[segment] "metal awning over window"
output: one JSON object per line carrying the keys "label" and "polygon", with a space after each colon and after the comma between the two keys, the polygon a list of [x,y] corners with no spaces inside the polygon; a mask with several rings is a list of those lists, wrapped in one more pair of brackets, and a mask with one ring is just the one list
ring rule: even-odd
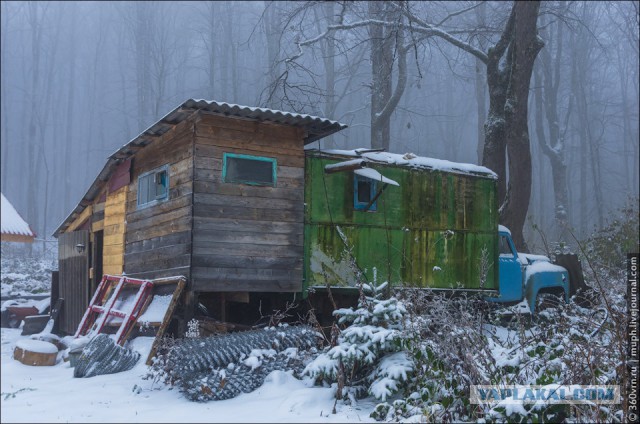
{"label": "metal awning over window", "polygon": [[325,166],[325,173],[333,173],[353,170],[354,173],[362,177],[368,178],[372,180],[396,186],[400,186],[397,182],[386,177],[385,177],[377,171],[367,167],[367,161],[362,159],[355,159],[352,160],[331,164]]}
{"label": "metal awning over window", "polygon": [[325,173],[332,174],[332,173],[353,171],[354,175],[353,183],[354,183],[353,193],[354,197],[354,209],[367,212],[375,212],[376,208],[376,202],[388,185],[399,187],[399,183],[391,179],[384,176],[376,170],[367,167],[367,161],[362,159],[351,160],[327,165],[324,167]]}
{"label": "metal awning over window", "polygon": [[354,173],[360,176],[384,183],[396,186],[400,186],[397,182],[386,177],[385,177],[377,171],[373,169],[369,168],[358,169],[354,170]]}

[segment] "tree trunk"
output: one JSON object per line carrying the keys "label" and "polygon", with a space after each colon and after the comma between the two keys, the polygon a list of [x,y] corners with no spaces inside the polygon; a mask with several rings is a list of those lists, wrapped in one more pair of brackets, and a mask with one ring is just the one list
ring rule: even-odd
{"label": "tree trunk", "polygon": [[[490,97],[490,108],[488,120],[485,126],[486,143],[483,155],[484,165],[497,172],[499,176],[498,198],[502,203],[500,207],[500,215],[502,223],[511,229],[513,239],[517,248],[527,250],[523,230],[530,200],[532,167],[528,127],[528,95],[533,67],[538,53],[544,44],[537,34],[537,21],[540,2],[514,2],[510,18],[499,42],[489,50],[487,68],[487,79]],[[507,171],[505,161],[505,147],[508,159],[508,180],[505,185]],[[505,65],[501,67],[501,59],[506,50]]]}
{"label": "tree trunk", "polygon": [[530,200],[532,175],[531,155],[528,125],[528,98],[532,71],[537,56],[544,44],[537,34],[537,21],[540,2],[514,2],[514,8],[516,12],[513,45],[509,50],[513,55],[510,82],[507,92],[507,102],[505,106],[505,117],[509,124],[506,132],[509,178],[504,206],[501,210],[503,224],[512,229],[512,238],[517,247],[525,251],[528,250],[524,238],[523,231]]}
{"label": "tree trunk", "polygon": [[136,78],[137,85],[136,86],[138,115],[138,131],[144,130],[145,126],[149,124],[147,117],[151,108],[150,82],[149,61],[149,38],[151,29],[149,19],[148,8],[155,7],[147,2],[138,2],[134,4],[136,18],[134,30],[135,44]]}
{"label": "tree trunk", "polygon": [[282,66],[279,60],[279,55],[281,50],[280,39],[282,33],[284,29],[283,24],[275,3],[265,1],[265,8],[263,21],[267,47],[267,65],[269,70],[267,84],[270,88],[270,93],[267,99],[267,106],[274,109],[283,109],[283,105],[285,101],[283,91],[280,85]]}
{"label": "tree trunk", "polygon": [[[76,58],[76,45],[75,41],[76,17],[76,8],[72,6],[70,12],[71,18],[69,48],[70,59],[69,57],[69,89],[66,108],[67,110],[65,134],[67,139],[64,141],[65,151],[63,162],[64,162],[63,170],[65,170],[65,187],[71,187],[71,173],[67,172],[71,167],[72,156],[74,141],[73,133],[74,123],[74,108],[76,101],[74,97],[74,92],[76,84],[75,76]],[[67,189],[64,192],[63,202],[66,208],[72,208],[70,196],[71,190]]]}
{"label": "tree trunk", "polygon": [[[483,151],[485,143],[484,123],[487,119],[486,100],[486,69],[484,64],[479,58],[475,57],[475,86],[476,100],[477,122],[477,163],[480,164],[483,162]],[[486,16],[486,3],[482,2],[476,9],[477,24],[481,27],[485,26]],[[479,41],[481,50],[485,49],[485,43]]]}
{"label": "tree trunk", "polygon": [[[323,52],[323,58],[325,73],[325,101],[324,116],[330,119],[334,119],[335,112],[337,104],[335,89],[335,62],[336,48],[334,38],[326,38],[322,44]],[[328,25],[332,25],[335,23],[334,2],[326,2],[323,6],[323,13]],[[332,148],[336,147],[334,143],[333,135],[329,135],[323,142],[327,147]]]}
{"label": "tree trunk", "polygon": [[[569,211],[568,206],[567,170],[565,160],[565,144],[564,135],[560,130],[558,107],[558,95],[561,74],[560,70],[563,46],[563,21],[558,21],[555,26],[557,30],[555,35],[548,38],[555,39],[556,47],[554,54],[555,60],[552,64],[552,54],[550,49],[544,49],[541,53],[541,69],[537,70],[535,76],[537,89],[535,98],[536,108],[536,120],[538,127],[538,141],[543,153],[549,158],[553,178],[554,198],[554,215],[559,237],[566,226]],[[544,131],[543,118],[545,116],[549,134],[549,139],[547,143]],[[570,117],[572,103],[570,99],[566,119]]]}
{"label": "tree trunk", "polygon": [[[392,46],[393,38],[389,30],[380,25],[372,24],[369,28],[369,34],[371,42],[371,49],[370,58],[372,75],[371,88],[371,148],[382,148],[388,150],[390,141],[390,117],[382,118],[381,113],[391,96],[392,90],[393,55]],[[369,1],[369,18],[384,21],[388,19],[390,13],[385,2]]]}

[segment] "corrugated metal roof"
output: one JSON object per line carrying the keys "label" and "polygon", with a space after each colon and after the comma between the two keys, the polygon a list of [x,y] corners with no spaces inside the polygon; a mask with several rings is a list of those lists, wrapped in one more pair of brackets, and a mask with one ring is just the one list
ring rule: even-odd
{"label": "corrugated metal roof", "polygon": [[308,144],[348,127],[338,122],[315,116],[270,109],[244,106],[222,102],[199,99],[188,99],[140,134],[109,156],[106,164],[77,206],[54,232],[56,237],[70,225],[73,220],[92,202],[104,183],[108,181],[118,164],[132,156],[139,148],[144,147],[163,134],[198,111],[203,111],[224,116],[252,119],[262,122],[266,121],[301,128],[305,131],[304,145]]}

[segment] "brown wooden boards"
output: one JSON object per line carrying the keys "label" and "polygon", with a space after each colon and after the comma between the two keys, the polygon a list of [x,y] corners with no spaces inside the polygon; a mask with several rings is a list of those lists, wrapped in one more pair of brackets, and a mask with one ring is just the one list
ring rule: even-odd
{"label": "brown wooden boards", "polygon": [[[300,291],[302,285],[302,263],[304,220],[304,163],[303,136],[298,129],[282,125],[253,122],[203,114],[196,126],[194,168],[193,241],[191,285],[190,289],[199,292],[223,291],[282,292]],[[263,186],[250,183],[236,183],[225,181],[225,154],[250,160],[263,160],[275,162],[275,184]]]}
{"label": "brown wooden boards", "polygon": [[186,284],[186,279],[183,277],[174,277],[172,278],[154,280],[154,287],[170,284],[176,284],[175,290],[173,292],[172,297],[163,319],[158,329],[146,362],[147,366],[152,364],[152,360],[155,355],[157,350],[170,322],[177,304],[184,289]]}
{"label": "brown wooden boards", "polygon": [[[191,249],[193,175],[193,140],[192,121],[185,121],[149,145],[137,152],[134,158],[132,172],[132,180],[127,201],[127,229],[125,241],[124,269],[128,275],[147,279],[175,275],[184,275],[188,278],[190,273]],[[141,175],[163,166],[168,166],[168,197],[154,204],[142,206],[138,204],[138,181]]]}

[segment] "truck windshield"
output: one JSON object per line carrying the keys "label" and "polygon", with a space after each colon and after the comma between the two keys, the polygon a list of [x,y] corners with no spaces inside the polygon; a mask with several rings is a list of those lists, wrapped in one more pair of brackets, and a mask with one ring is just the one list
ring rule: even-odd
{"label": "truck windshield", "polygon": [[501,235],[499,238],[499,253],[500,255],[509,256],[513,256],[511,249],[506,236]]}

